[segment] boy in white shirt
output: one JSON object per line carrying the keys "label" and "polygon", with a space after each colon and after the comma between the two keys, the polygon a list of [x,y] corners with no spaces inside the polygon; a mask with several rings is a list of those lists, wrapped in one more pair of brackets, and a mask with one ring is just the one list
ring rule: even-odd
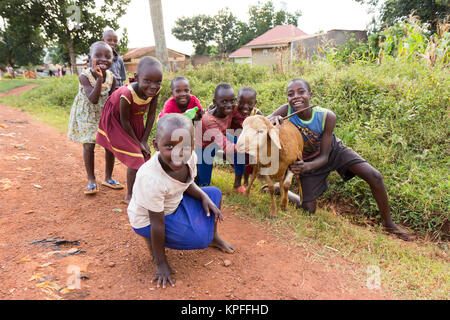
{"label": "boy in white shirt", "polygon": [[181,250],[201,249],[211,246],[216,247],[227,253],[234,253],[234,247],[219,237],[217,230],[217,220],[223,221],[223,217],[219,208],[221,201],[221,191],[215,187],[209,187],[199,188],[195,183],[197,156],[193,149],[193,129],[192,120],[181,114],[172,113],[164,115],[158,122],[153,146],[157,152],[138,170],[133,188],[132,195],[127,211],[131,225],[136,233],[144,237],[156,266],[156,273],[152,280],[157,280],[157,288],[161,285],[164,289],[167,281],[173,286],[174,282],[171,276],[172,270],[168,263],[165,253],[165,247]]}

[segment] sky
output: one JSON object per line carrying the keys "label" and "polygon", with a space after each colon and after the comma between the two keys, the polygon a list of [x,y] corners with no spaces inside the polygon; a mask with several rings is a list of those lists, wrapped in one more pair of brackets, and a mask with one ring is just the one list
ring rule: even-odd
{"label": "sky", "polygon": [[[301,11],[302,15],[299,19],[298,28],[309,34],[336,29],[365,30],[373,15],[368,13],[368,7],[353,0],[287,0],[281,1],[273,0],[276,10],[283,8],[290,12]],[[171,30],[175,25],[175,21],[181,17],[191,17],[199,14],[214,15],[221,9],[227,7],[239,20],[249,22],[248,10],[249,6],[258,4],[258,0],[161,0],[163,9],[163,15],[166,43],[168,48],[190,55],[194,50],[191,42],[178,40],[171,34]],[[129,48],[148,46],[154,45],[154,39],[148,0],[132,0],[125,15],[118,20],[121,27],[118,31],[119,38],[124,27],[128,29]]]}

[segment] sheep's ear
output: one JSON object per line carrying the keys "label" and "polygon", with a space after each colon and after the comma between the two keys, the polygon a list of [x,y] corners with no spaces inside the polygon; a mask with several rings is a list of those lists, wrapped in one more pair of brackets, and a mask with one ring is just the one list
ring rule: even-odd
{"label": "sheep's ear", "polygon": [[270,139],[271,139],[278,149],[281,149],[281,145],[279,139],[279,132],[277,128],[270,128],[269,131],[269,135]]}

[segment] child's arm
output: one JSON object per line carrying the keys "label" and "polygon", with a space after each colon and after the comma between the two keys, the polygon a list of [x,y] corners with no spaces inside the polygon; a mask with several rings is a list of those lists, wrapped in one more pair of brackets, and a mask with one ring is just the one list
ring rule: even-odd
{"label": "child's arm", "polygon": [[266,117],[272,122],[272,123],[276,125],[278,124],[282,124],[283,120],[281,119],[286,116],[287,116],[288,110],[288,104],[286,104],[281,106],[271,114]]}
{"label": "child's arm", "polygon": [[158,93],[151,101],[149,106],[148,111],[145,127],[145,129],[141,142],[146,148],[148,152],[148,153],[150,157],[150,149],[148,143],[148,141],[150,134],[155,118],[157,106],[157,103],[159,95]]}
{"label": "child's arm", "polygon": [[197,186],[197,184],[193,182],[186,190],[185,193],[194,198],[202,201],[202,205],[208,217],[210,216],[210,211],[212,211],[215,216],[216,221],[218,218],[221,222],[222,221],[224,220],[223,216],[220,210],[212,201],[209,197],[201,188]]}
{"label": "child's arm", "polygon": [[324,130],[320,146],[320,154],[311,161],[307,162],[300,160],[295,162],[291,165],[289,167],[294,174],[299,174],[310,171],[318,169],[327,164],[330,152],[331,152],[331,145],[333,133],[335,127],[336,121],[336,117],[334,113],[328,110],[326,117]]}
{"label": "child's arm", "polygon": [[151,245],[153,256],[155,260],[156,267],[156,271],[155,275],[151,281],[152,282],[156,280],[159,288],[161,284],[164,289],[167,281],[174,287],[174,283],[171,277],[171,270],[166,257],[165,252],[165,219],[164,212],[154,212],[149,210],[149,214],[151,223]]}
{"label": "child's arm", "polygon": [[119,106],[120,110],[120,120],[122,128],[124,129],[127,134],[139,144],[142,153],[143,153],[144,157],[149,157],[150,153],[148,152],[146,147],[142,145],[141,141],[137,138],[129,120],[130,118],[131,106],[127,100],[122,98],[121,97]]}

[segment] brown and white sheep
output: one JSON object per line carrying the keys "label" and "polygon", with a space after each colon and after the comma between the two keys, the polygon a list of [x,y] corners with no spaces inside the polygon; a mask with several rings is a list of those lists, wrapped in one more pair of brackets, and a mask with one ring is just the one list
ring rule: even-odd
{"label": "brown and white sheep", "polygon": [[293,174],[287,167],[298,159],[302,159],[303,145],[303,139],[301,134],[294,124],[289,121],[284,121],[280,126],[274,126],[265,116],[256,115],[247,118],[243,123],[243,129],[236,144],[236,148],[239,153],[247,153],[256,160],[251,178],[248,186],[246,190],[246,195],[248,196],[254,181],[258,174],[263,175],[267,183],[271,198],[271,204],[270,217],[274,219],[277,215],[277,208],[274,196],[275,191],[274,186],[274,180],[279,182],[280,188],[281,199],[280,203],[283,210],[287,209],[288,203],[288,191],[292,182]]}

